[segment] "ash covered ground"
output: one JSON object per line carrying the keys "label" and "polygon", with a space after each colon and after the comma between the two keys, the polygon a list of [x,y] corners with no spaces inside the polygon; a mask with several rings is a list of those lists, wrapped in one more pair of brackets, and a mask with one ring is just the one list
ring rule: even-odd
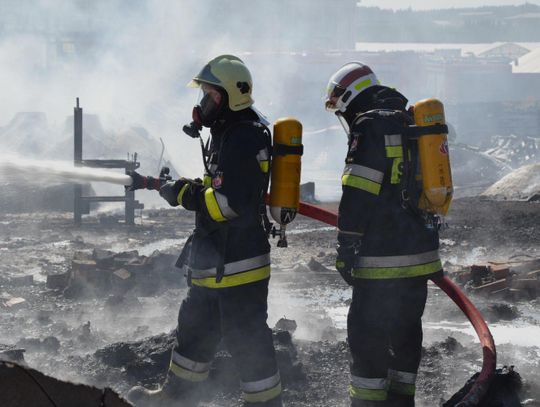
{"label": "ash covered ground", "polygon": [[[183,210],[146,210],[134,227],[124,226],[115,215],[88,216],[82,228],[74,227],[71,213],[0,213],[0,354],[17,355],[24,348],[24,359],[29,366],[60,379],[112,388],[121,393],[138,383],[155,386],[162,378],[179,305],[186,292],[184,277],[172,265],[193,225],[193,215]],[[284,384],[284,400],[288,406],[348,406],[348,350],[346,342],[346,315],[351,292],[333,268],[336,230],[300,216],[290,229],[288,249],[272,248],[273,270],[269,300],[269,325],[284,329],[289,333],[276,330],[275,336]],[[493,201],[482,198],[455,199],[448,219],[448,228],[441,233],[441,254],[451,275],[465,266],[493,261],[517,265],[540,258],[540,203]],[[417,406],[434,406],[449,398],[481,367],[482,353],[473,330],[457,307],[435,285],[431,285],[425,317],[424,356],[419,376]],[[471,293],[470,297],[486,317],[498,346],[498,366],[511,365],[521,374],[524,384],[519,395],[525,405],[540,405],[540,372],[540,300],[519,298],[512,301]],[[159,268],[133,267],[128,273],[138,281],[127,286],[128,274],[117,273],[118,281],[105,288],[60,290],[47,287],[48,275],[62,275],[73,267],[74,257],[84,264],[81,253],[96,254],[95,249],[123,252],[137,250],[139,255],[154,259]],[[238,405],[240,396],[234,376],[223,374],[232,369],[230,359],[223,350],[217,358],[211,381],[222,384],[206,394],[205,406]],[[106,258],[106,251],[96,253]]]}

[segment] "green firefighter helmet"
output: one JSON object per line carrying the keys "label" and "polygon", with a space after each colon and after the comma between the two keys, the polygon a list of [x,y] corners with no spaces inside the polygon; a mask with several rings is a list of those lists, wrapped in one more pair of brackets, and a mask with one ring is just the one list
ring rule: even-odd
{"label": "green firefighter helmet", "polygon": [[233,111],[238,111],[250,107],[254,102],[251,96],[253,83],[251,75],[248,69],[240,58],[232,55],[222,55],[210,60],[188,85],[190,87],[200,87],[201,83],[207,83],[224,89],[228,97],[229,108]]}

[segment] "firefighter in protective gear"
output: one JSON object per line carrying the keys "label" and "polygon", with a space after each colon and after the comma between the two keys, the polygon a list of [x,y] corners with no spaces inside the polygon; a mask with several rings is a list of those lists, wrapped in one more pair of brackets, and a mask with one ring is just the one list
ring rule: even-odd
{"label": "firefighter in protective gear", "polygon": [[130,398],[141,405],[157,405],[164,400],[184,400],[183,395],[208,378],[211,363],[218,344],[223,339],[239,370],[245,406],[281,406],[281,383],[276,361],[271,331],[267,325],[267,299],[270,274],[270,247],[267,234],[261,223],[261,210],[268,185],[270,143],[268,134],[262,120],[252,107],[252,79],[249,71],[239,58],[229,55],[224,55],[211,60],[192,81],[190,86],[199,86],[203,97],[193,111],[194,123],[210,128],[211,138],[205,150],[205,172],[203,180],[180,179],[166,184],[160,189],[160,195],[173,206],[181,206],[196,213],[196,227],[177,264],[187,270],[190,289],[180,308],[176,333],[177,341],[172,353],[168,378],[164,386],[155,393],[141,388],[131,389]]}
{"label": "firefighter in protective gear", "polygon": [[352,355],[350,393],[352,406],[414,406],[415,382],[421,356],[422,332],[421,320],[427,296],[427,280],[443,274],[438,252],[439,241],[437,228],[429,215],[420,211],[408,202],[418,198],[418,192],[405,187],[410,184],[405,178],[415,173],[412,168],[417,161],[417,151],[405,141],[403,129],[411,123],[411,118],[406,109],[407,99],[395,90],[381,85],[372,70],[364,64],[353,62],[343,66],[329,79],[326,109],[336,114],[348,134],[348,148],[342,180],[342,197],[339,205],[337,258],[336,268],[353,289],[352,301],[348,316],[348,340]]}

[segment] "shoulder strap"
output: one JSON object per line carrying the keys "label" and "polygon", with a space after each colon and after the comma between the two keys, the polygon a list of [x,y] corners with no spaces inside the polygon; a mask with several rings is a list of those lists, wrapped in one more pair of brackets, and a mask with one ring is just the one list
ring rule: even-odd
{"label": "shoulder strap", "polygon": [[445,124],[436,124],[434,125],[425,126],[409,125],[406,129],[406,134],[408,138],[416,138],[420,137],[424,135],[433,134],[448,134],[448,126]]}
{"label": "shoulder strap", "polygon": [[408,112],[400,110],[384,109],[375,109],[360,114],[354,119],[353,124],[354,125],[364,120],[369,119],[374,119],[391,120],[402,124],[404,127],[413,125],[414,121],[410,114]]}

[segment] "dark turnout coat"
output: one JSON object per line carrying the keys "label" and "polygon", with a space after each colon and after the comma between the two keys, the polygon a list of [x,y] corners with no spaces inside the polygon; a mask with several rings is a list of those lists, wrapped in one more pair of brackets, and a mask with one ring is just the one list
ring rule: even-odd
{"label": "dark turnout coat", "polygon": [[270,275],[270,248],[267,235],[262,224],[260,212],[262,201],[268,185],[269,163],[269,137],[256,114],[250,109],[238,112],[230,112],[225,119],[211,129],[211,141],[207,152],[209,156],[203,182],[186,182],[179,190],[177,202],[189,210],[196,211],[196,227],[192,237],[187,263],[193,284],[213,288],[230,287],[267,279]]}
{"label": "dark turnout coat", "polygon": [[[404,130],[411,120],[406,111],[407,99],[395,90],[380,86],[374,89],[362,110],[366,112],[355,117],[352,122],[342,181],[343,193],[339,208],[339,244],[341,250],[354,249],[357,254],[353,276],[360,279],[386,279],[431,276],[442,269],[438,253],[439,241],[437,228],[432,226],[426,217],[412,207],[419,190],[409,188],[404,195],[404,151],[408,150],[410,165],[409,175],[415,177],[417,154],[413,144],[403,147],[406,141]],[[403,198],[410,198],[411,205],[407,205]]]}

